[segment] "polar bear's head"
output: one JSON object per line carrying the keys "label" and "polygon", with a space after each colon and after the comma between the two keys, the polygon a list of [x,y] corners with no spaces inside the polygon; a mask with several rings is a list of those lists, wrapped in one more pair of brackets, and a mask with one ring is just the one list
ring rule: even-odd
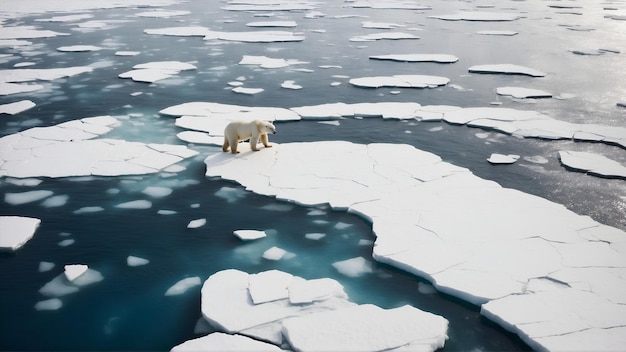
{"label": "polar bear's head", "polygon": [[260,131],[262,133],[269,133],[274,134],[276,133],[276,129],[274,125],[273,124],[269,122],[263,121]]}

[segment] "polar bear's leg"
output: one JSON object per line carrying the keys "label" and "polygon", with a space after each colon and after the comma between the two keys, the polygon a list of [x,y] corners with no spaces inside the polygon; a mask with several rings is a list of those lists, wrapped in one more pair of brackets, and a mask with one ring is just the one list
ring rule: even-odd
{"label": "polar bear's leg", "polygon": [[250,147],[252,151],[258,151],[257,145],[259,140],[259,136],[254,134],[250,137],[249,144],[250,142]]}
{"label": "polar bear's leg", "polygon": [[233,140],[229,140],[230,147],[231,149],[231,153],[234,154],[240,153],[237,150],[239,140],[236,138]]}
{"label": "polar bear's leg", "polygon": [[223,152],[227,152],[229,148],[229,143],[227,138],[225,137],[224,136],[224,140],[222,148]]}
{"label": "polar bear's leg", "polygon": [[268,141],[268,137],[267,134],[262,134],[260,137],[261,140],[264,146],[270,148],[268,147],[272,147],[272,145],[270,145]]}

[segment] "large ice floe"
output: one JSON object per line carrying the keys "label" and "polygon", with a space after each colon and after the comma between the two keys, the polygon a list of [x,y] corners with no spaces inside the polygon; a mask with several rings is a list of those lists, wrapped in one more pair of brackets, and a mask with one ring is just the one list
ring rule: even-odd
{"label": "large ice floe", "polygon": [[100,116],[74,120],[48,127],[36,127],[0,138],[0,177],[5,176],[20,178],[33,177],[61,177],[94,175],[101,176],[136,175],[154,173],[184,159],[198,154],[182,145],[150,144],[113,139],[95,138],[106,133],[120,122],[112,116]]}
{"label": "large ice floe", "polygon": [[0,216],[0,251],[14,251],[20,248],[32,238],[41,221],[40,219],[28,217],[14,216]]}
{"label": "large ice floe", "polygon": [[[223,152],[206,157],[206,175],[237,182],[252,192],[303,205],[329,204],[332,208],[358,214],[371,221],[376,240],[372,255],[376,260],[428,279],[439,290],[480,306],[484,315],[517,334],[532,347],[541,350],[562,350],[573,346],[585,350],[608,349],[623,345],[626,328],[626,307],[623,293],[626,289],[626,233],[570,211],[563,206],[539,197],[503,187],[494,182],[479,178],[466,169],[442,161],[438,156],[407,145],[391,144],[358,144],[342,141],[279,144],[259,152],[245,151],[235,157]],[[472,120],[474,109],[440,109],[442,118],[454,117]],[[512,112],[507,109],[484,110],[481,115],[504,121]],[[534,123],[557,122],[537,113],[532,113]],[[433,109],[411,105],[412,114]],[[360,106],[343,106],[342,116],[350,109],[356,114]],[[381,109],[392,115],[401,113],[401,106],[396,109]],[[597,331],[601,339],[587,339],[591,331]]]}
{"label": "large ice floe", "polygon": [[176,76],[182,71],[189,70],[194,70],[198,68],[193,64],[176,61],[161,61],[157,62],[152,62],[140,64],[133,66],[133,70],[122,73],[117,76],[120,78],[131,78],[133,81],[149,83],[153,83],[158,81]]}
{"label": "large ice floe", "polygon": [[156,29],[146,29],[144,33],[154,35],[179,36],[187,37],[190,36],[197,36],[204,37],[204,40],[218,40],[240,42],[261,42],[265,43],[274,42],[296,42],[303,41],[306,37],[287,31],[255,31],[233,32],[213,31],[206,27],[172,27]]}
{"label": "large ice floe", "polygon": [[386,76],[364,77],[350,79],[349,83],[357,87],[370,88],[392,87],[405,88],[433,88],[445,85],[449,83],[449,79],[445,77],[425,75],[395,75],[393,76]]}
{"label": "large ice floe", "polygon": [[[398,348],[410,350],[433,351],[444,346],[447,337],[448,321],[443,317],[423,311],[408,305],[392,309],[384,309],[368,304],[358,305],[349,301],[342,285],[334,279],[326,278],[307,280],[276,269],[253,274],[233,269],[216,272],[204,282],[202,289],[201,308],[203,317],[215,328],[236,337],[227,337],[219,332],[175,346],[172,350],[211,350],[217,343],[221,344],[231,340],[248,345],[253,342],[238,336],[242,335],[279,346],[285,346],[297,351],[385,351]],[[249,347],[271,350],[270,346],[262,344]]]}
{"label": "large ice floe", "polygon": [[44,86],[39,84],[23,84],[27,82],[42,81],[53,81],[62,78],[69,77],[80,74],[90,72],[94,69],[90,67],[79,67],[54,68],[50,69],[34,69],[20,68],[0,70],[0,95],[6,95],[36,91],[44,88]]}
{"label": "large ice floe", "polygon": [[610,178],[619,178],[626,179],[626,167],[618,162],[602,155],[588,152],[574,151],[559,151],[558,155],[561,163],[566,167],[570,169],[587,173],[596,176]]}

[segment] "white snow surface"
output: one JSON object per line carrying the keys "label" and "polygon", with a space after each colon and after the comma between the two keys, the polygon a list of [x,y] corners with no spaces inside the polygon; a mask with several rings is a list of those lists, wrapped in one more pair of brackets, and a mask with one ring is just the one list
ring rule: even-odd
{"label": "white snow surface", "polygon": [[392,76],[385,76],[363,77],[350,79],[349,83],[355,86],[367,88],[395,87],[402,88],[433,88],[445,85],[449,83],[449,79],[444,77],[424,75],[394,75]]}
{"label": "white snow surface", "polygon": [[150,62],[133,66],[133,70],[122,73],[117,76],[120,78],[131,78],[133,81],[149,83],[153,83],[158,81],[176,76],[182,71],[196,69],[197,67],[191,64],[177,61],[161,61],[157,62]]}
{"label": "white snow surface", "polygon": [[37,218],[18,216],[0,216],[0,251],[14,251],[20,248],[33,237],[36,230],[41,222],[41,220]]}
{"label": "white snow surface", "polygon": [[149,144],[112,139],[98,139],[97,137],[108,132],[120,122],[116,118],[109,116],[99,116],[74,120],[47,127],[34,127],[21,132],[0,138],[0,177],[5,176],[20,178],[35,177],[62,177],[96,175],[103,176],[136,175],[155,173],[186,158],[194,156],[198,153],[181,145]]}
{"label": "white snow surface", "polygon": [[561,163],[565,166],[571,169],[588,173],[588,174],[602,177],[617,178],[622,178],[626,179],[626,166],[616,161],[599,154],[589,152],[575,151],[559,151],[558,156]]}
{"label": "white snow surface", "polygon": [[[350,302],[341,284],[335,280],[328,278],[307,280],[278,270],[271,270],[252,275],[232,268],[215,273],[205,281],[202,290],[201,308],[204,318],[215,328],[226,333],[243,335],[280,346],[289,346],[294,350],[343,351],[351,339],[370,333],[375,337],[360,340],[357,348],[352,347],[347,350],[380,351],[402,346],[411,347],[420,346],[422,351],[432,351],[443,346],[447,336],[447,319],[408,306],[387,310],[371,305],[360,306]],[[325,319],[336,320],[324,327]]]}
{"label": "white snow surface", "polygon": [[252,230],[235,230],[233,233],[236,237],[244,241],[247,241],[254,240],[266,237],[268,235],[264,232],[266,231]]}
{"label": "white snow surface", "polygon": [[67,280],[71,282],[75,280],[79,277],[87,272],[89,268],[87,265],[81,264],[71,264],[69,265],[65,265],[64,268],[64,274],[67,279]]}
{"label": "white snow surface", "polygon": [[[626,234],[622,230],[601,224],[586,216],[577,215],[559,204],[515,190],[504,188],[494,182],[479,178],[466,169],[444,162],[436,155],[403,144],[358,144],[342,141],[279,144],[257,152],[243,150],[241,154],[217,153],[206,158],[206,175],[239,182],[249,191],[304,205],[328,204],[333,208],[358,214],[371,221],[376,238],[373,258],[430,280],[437,289],[477,305],[491,303],[490,316],[503,316],[501,325],[511,324],[529,344],[550,350],[579,339],[587,328],[603,329],[603,340],[591,349],[608,348],[623,340],[623,328],[626,324],[624,310],[626,282]],[[544,301],[532,298],[542,289],[547,294],[558,289],[558,298],[547,311]],[[599,302],[618,313],[587,315],[597,309]],[[520,306],[527,318],[522,322],[510,317]],[[540,329],[525,330],[528,321],[536,322]],[[520,300],[525,304],[497,304],[501,301]],[[581,324],[570,324],[571,316],[577,316]],[[537,281],[554,282],[558,285],[536,285]],[[241,173],[242,168],[256,172]]]}
{"label": "white snow surface", "polygon": [[260,341],[241,335],[233,335],[217,332],[202,337],[190,340],[173,347],[170,352],[197,352],[201,351],[228,352],[251,352],[255,351],[262,352],[278,352],[283,350],[274,345]]}
{"label": "white snow surface", "polygon": [[14,115],[30,109],[36,106],[36,104],[30,100],[22,100],[17,102],[5,104],[0,105],[0,114],[7,114]]}

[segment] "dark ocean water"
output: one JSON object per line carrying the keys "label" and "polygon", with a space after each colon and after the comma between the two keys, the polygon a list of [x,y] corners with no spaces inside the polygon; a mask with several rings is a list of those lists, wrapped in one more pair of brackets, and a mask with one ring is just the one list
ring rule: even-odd
{"label": "dark ocean water", "polygon": [[[47,126],[84,117],[104,115],[118,116],[123,123],[105,137],[153,143],[185,144],[174,136],[182,130],[174,125],[174,118],[158,115],[159,110],[184,102],[203,101],[247,106],[290,107],[338,102],[414,101],[424,105],[486,106],[497,100],[505,107],[544,112],[555,118],[572,122],[625,126],[624,109],[614,106],[626,93],[623,53],[589,57],[574,55],[566,50],[597,45],[624,49],[624,22],[602,18],[602,6],[581,1],[583,15],[561,15],[541,2],[497,2],[491,11],[523,12],[528,18],[508,23],[452,22],[431,19],[426,16],[475,8],[474,3],[434,2],[430,11],[354,9],[339,2],[320,7],[328,16],[317,19],[303,19],[304,12],[276,12],[274,19],[295,20],[307,39],[301,43],[208,43],[197,37],[187,38],[145,35],[143,29],[176,26],[203,26],[225,31],[251,30],[244,23],[261,20],[252,12],[231,12],[218,9],[225,3],[214,1],[193,1],[167,8],[193,11],[190,15],[168,19],[138,18],[134,14],[147,10],[135,8],[87,11],[109,26],[91,31],[77,31],[74,23],[36,22],[52,13],[10,19],[5,25],[31,25],[72,35],[30,40],[37,46],[29,52],[0,47],[0,52],[18,56],[0,66],[4,70],[21,61],[35,62],[37,68],[96,65],[93,72],[51,82],[45,91],[0,97],[2,104],[31,98],[38,106],[15,116],[1,116],[1,136],[36,126]],[[0,253],[0,350],[165,350],[196,336],[193,329],[200,316],[200,287],[177,296],[164,296],[167,289],[183,278],[199,276],[202,280],[221,269],[235,268],[252,273],[276,268],[308,279],[332,277],[343,283],[351,301],[389,308],[407,304],[444,316],[451,324],[445,350],[528,350],[519,339],[481,317],[478,308],[448,296],[423,290],[429,283],[371,260],[371,241],[375,240],[370,224],[358,217],[321,206],[308,209],[247,192],[236,184],[204,177],[204,157],[220,150],[212,146],[188,145],[200,155],[179,163],[187,169],[178,173],[128,177],[43,179],[37,186],[21,186],[0,178],[1,195],[39,189],[69,196],[65,205],[46,207],[37,202],[14,206],[0,201],[0,214],[38,217],[43,221],[32,240],[14,254]],[[480,177],[560,203],[579,214],[589,215],[600,222],[626,230],[626,187],[623,180],[602,179],[565,170],[556,157],[558,150],[581,150],[597,152],[625,163],[624,149],[602,144],[520,139],[503,134],[444,123],[367,119],[343,119],[338,126],[309,121],[277,123],[278,134],[271,137],[274,142],[346,140],[358,143],[406,143],[441,156],[444,161],[468,168]],[[62,272],[63,264],[84,263],[101,274],[104,279],[60,298],[63,306],[55,311],[37,311],[34,304],[49,298],[38,291]],[[345,78],[395,74],[428,74],[448,77],[454,85],[433,89],[402,89],[400,94],[391,94],[395,89],[362,89],[350,86]],[[193,62],[199,69],[182,72],[175,78],[149,85],[116,77],[138,63],[167,60]],[[377,31],[360,27],[365,20],[398,23],[423,30],[410,32],[422,38],[409,41],[350,42],[348,38]],[[524,86],[577,95],[568,100],[544,99],[528,103],[497,96],[493,89],[502,86]],[[544,78],[502,75],[468,75],[470,65],[510,62],[543,70],[549,74]],[[461,59],[453,64],[383,62],[366,59],[369,55],[412,52],[454,54]],[[244,55],[259,55],[310,62],[292,67],[313,69],[311,73],[282,69],[261,69],[237,64]],[[343,277],[330,264],[360,255],[372,262],[374,273],[355,278]],[[522,160],[513,165],[491,165],[485,160],[492,152],[547,158],[545,165]],[[231,234],[236,229],[271,230],[264,240],[244,244]],[[227,89],[228,83],[243,75],[246,86],[266,89],[255,96],[236,94]],[[261,258],[262,252],[275,245],[296,255],[290,259],[272,262]],[[59,45],[101,45],[104,50],[84,53],[57,53]],[[487,29],[511,29],[521,32],[515,37],[480,36],[473,33]],[[139,199],[152,201],[150,209],[118,209],[116,204]],[[155,198],[141,192],[150,185],[172,188],[170,196]],[[149,259],[149,265],[130,268],[125,261],[129,255]],[[570,31],[561,25],[580,23],[594,26],[594,32]],[[304,89],[295,91],[279,88],[284,80],[296,80]],[[205,218],[208,224],[195,230],[186,228],[190,220]],[[100,213],[74,214],[77,208],[102,206]],[[229,200],[218,196],[225,186],[239,196]],[[114,56],[116,50],[141,51],[136,57]],[[323,233],[327,236],[316,242],[305,238],[306,233]],[[53,270],[39,272],[40,262],[55,263]],[[174,215],[159,215],[158,210],[174,210]],[[67,239],[75,241],[66,247],[58,244]],[[323,69],[319,65],[336,65],[342,67]],[[332,17],[351,14],[368,17]]]}

